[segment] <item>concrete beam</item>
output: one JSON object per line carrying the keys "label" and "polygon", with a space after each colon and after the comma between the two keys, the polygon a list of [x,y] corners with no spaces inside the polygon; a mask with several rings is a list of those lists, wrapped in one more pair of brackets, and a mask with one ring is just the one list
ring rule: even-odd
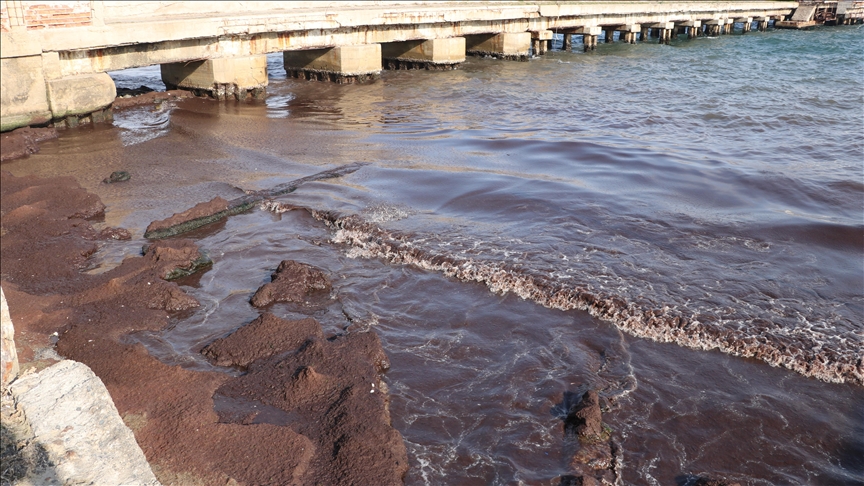
{"label": "concrete beam", "polygon": [[584,26],[582,27],[578,27],[572,30],[573,34],[589,35],[594,36],[598,36],[602,31],[602,26]]}
{"label": "concrete beam", "polygon": [[654,23],[648,26],[649,27],[653,29],[660,29],[669,30],[674,28],[675,24],[674,22],[661,22],[657,23]]}
{"label": "concrete beam", "polygon": [[518,33],[506,33],[486,35],[466,36],[466,50],[468,54],[483,56],[487,55],[502,59],[515,60],[527,60],[530,54],[531,42],[531,32],[520,32]]}
{"label": "concrete beam", "polygon": [[554,32],[550,30],[543,30],[541,31],[531,31],[531,39],[544,40],[554,40]]}
{"label": "concrete beam", "polygon": [[451,69],[464,61],[466,56],[466,42],[464,37],[453,37],[453,38],[410,41],[382,44],[381,49],[385,67],[389,69],[400,69],[421,68],[433,70],[446,69]]}
{"label": "concrete beam", "polygon": [[286,71],[290,76],[327,81],[327,80],[342,84],[371,81],[379,77],[382,69],[382,52],[380,44],[364,44],[311,50],[293,51],[284,51],[283,58]]}
{"label": "concrete beam", "polygon": [[614,26],[612,30],[620,32],[639,33],[641,28],[641,24],[625,24],[619,25]]}
{"label": "concrete beam", "polygon": [[702,26],[702,22],[699,20],[692,20],[690,21],[680,22],[676,22],[674,23],[678,26],[689,27],[694,27],[698,28]]}
{"label": "concrete beam", "polygon": [[183,89],[192,91],[199,95],[206,94],[214,98],[222,100],[230,98],[241,100],[251,94],[253,98],[263,98],[268,81],[266,56],[247,56],[245,57],[226,58],[180,63],[169,63],[161,65],[161,71],[162,79],[168,89]]}

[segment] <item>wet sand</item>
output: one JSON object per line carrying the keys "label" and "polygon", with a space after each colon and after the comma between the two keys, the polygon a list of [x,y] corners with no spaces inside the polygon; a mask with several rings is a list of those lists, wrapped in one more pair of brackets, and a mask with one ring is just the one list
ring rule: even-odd
{"label": "wet sand", "polygon": [[[249,350],[251,344],[265,347],[268,352],[252,360],[228,363],[250,369],[242,378],[228,373],[192,371],[159,362],[140,344],[130,344],[124,336],[137,331],[160,331],[167,326],[171,315],[197,307],[199,303],[167,279],[178,270],[190,270],[201,255],[193,241],[178,239],[151,244],[143,256],[127,258],[117,268],[95,276],[80,272],[105,234],[94,229],[90,222],[102,218],[105,209],[99,198],[83,190],[72,178],[17,177],[2,172],[2,285],[14,314],[20,358],[24,366],[45,366],[42,350],[55,346],[58,354],[87,364],[104,382],[126,424],[131,428],[162,484],[401,484],[408,465],[402,437],[390,424],[387,392],[379,376],[389,365],[376,334],[359,331],[324,337],[318,324],[308,322],[296,340],[284,341],[269,335],[272,329],[252,327],[234,338],[234,346]],[[262,413],[233,414],[213,407],[216,394],[244,403],[244,411],[261,406]],[[284,321],[282,325],[297,328],[297,322]]]}

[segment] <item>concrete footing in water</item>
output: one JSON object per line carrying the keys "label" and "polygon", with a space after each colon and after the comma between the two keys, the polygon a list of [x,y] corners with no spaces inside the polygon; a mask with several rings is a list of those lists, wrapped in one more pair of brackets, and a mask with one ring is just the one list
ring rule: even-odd
{"label": "concrete footing in water", "polygon": [[529,58],[532,41],[532,32],[519,32],[517,33],[485,34],[480,35],[466,36],[466,53],[470,55],[479,56],[489,56],[501,59],[525,61]]}
{"label": "concrete footing in water", "polygon": [[68,119],[70,126],[76,126],[81,122],[110,120],[110,106],[116,96],[115,84],[108,74],[103,73],[63,76],[55,66],[56,57],[48,53],[44,55],[2,59],[2,95],[3,115],[0,121],[0,130],[4,131],[21,126],[34,126],[43,125],[53,122],[59,126],[65,126]]}
{"label": "concrete footing in water", "polygon": [[381,52],[383,59],[383,68],[393,70],[417,69],[434,70],[450,70],[455,68],[465,60],[466,42],[464,37],[447,38],[387,43],[381,45]]}
{"label": "concrete footing in water", "polygon": [[259,99],[265,96],[268,81],[266,56],[247,56],[215,59],[178,63],[161,64],[162,79],[168,89],[182,89],[192,91],[197,95],[206,95],[220,100],[233,99],[242,100],[248,97]]}
{"label": "concrete footing in water", "polygon": [[308,80],[331,81],[340,84],[346,84],[372,81],[379,77],[383,67],[382,62],[382,50],[380,44],[365,44],[319,49],[295,51],[287,51],[283,53],[283,59],[286,72],[289,76],[297,78],[304,78]]}

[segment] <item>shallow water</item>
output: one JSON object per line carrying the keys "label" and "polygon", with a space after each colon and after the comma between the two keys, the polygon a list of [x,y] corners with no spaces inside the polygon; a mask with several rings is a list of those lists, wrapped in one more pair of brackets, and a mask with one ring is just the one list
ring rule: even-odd
{"label": "shallow water", "polygon": [[[749,484],[860,484],[864,479],[864,182],[864,29],[857,25],[802,32],[778,31],[673,42],[672,46],[601,44],[593,54],[554,52],[526,63],[471,59],[452,72],[387,72],[373,85],[343,86],[287,80],[278,56],[271,56],[269,96],[263,103],[217,103],[197,99],[116,113],[114,125],[67,130],[32,157],[2,165],[15,174],[72,175],[108,205],[105,225],[128,227],[134,240],[105,244],[90,272],[101,272],[140,249],[145,225],[218,195],[229,198],[345,163],[364,161],[370,165],[342,179],[307,184],[279,201],[304,208],[279,214],[258,209],[191,234],[215,261],[212,270],[183,282],[203,306],[161,333],[133,335],[165,362],[211,370],[197,350],[259,315],[247,301],[282,259],[296,259],[328,270],[335,288],[328,309],[313,313],[330,333],[355,323],[378,332],[393,365],[388,373],[394,425],[403,434],[412,460],[407,484],[553,484],[568,468],[560,414],[572,397],[592,386],[615,402],[606,418],[623,448],[623,484],[686,484],[693,475],[722,476]],[[118,74],[120,86],[158,85],[158,67]],[[276,305],[272,309],[283,318],[311,313],[303,306]],[[129,183],[100,184],[114,169],[133,173]]]}

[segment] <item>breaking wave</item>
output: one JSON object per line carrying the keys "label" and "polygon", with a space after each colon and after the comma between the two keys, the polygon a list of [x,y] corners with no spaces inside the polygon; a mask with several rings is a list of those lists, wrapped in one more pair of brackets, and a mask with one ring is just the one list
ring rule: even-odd
{"label": "breaking wave", "polygon": [[[830,348],[805,329],[789,329],[765,319],[753,319],[745,326],[727,327],[716,324],[720,319],[716,316],[665,306],[653,308],[627,301],[621,296],[563,282],[551,276],[535,274],[528,270],[504,263],[457,256],[429,249],[418,243],[419,239],[394,231],[389,231],[356,215],[343,215],[330,211],[307,209],[313,217],[322,222],[334,232],[333,243],[350,245],[349,257],[382,258],[390,263],[408,265],[439,272],[462,281],[483,283],[493,292],[499,294],[511,293],[549,308],[565,311],[576,309],[585,311],[595,317],[612,323],[620,329],[634,336],[704,350],[716,349],[735,356],[755,358],[774,366],[780,366],[826,382],[864,384],[864,359],[857,344],[842,338],[840,349]],[[270,201],[262,209],[278,211],[279,203]]]}

